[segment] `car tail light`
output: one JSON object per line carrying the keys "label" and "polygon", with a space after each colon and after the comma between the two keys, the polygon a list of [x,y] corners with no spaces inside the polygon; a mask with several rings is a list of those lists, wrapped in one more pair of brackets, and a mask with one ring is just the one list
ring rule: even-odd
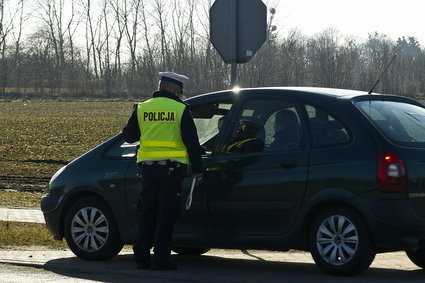
{"label": "car tail light", "polygon": [[385,192],[404,192],[406,188],[406,168],[404,163],[402,159],[396,154],[390,152],[382,151],[378,151],[378,186],[380,191]]}

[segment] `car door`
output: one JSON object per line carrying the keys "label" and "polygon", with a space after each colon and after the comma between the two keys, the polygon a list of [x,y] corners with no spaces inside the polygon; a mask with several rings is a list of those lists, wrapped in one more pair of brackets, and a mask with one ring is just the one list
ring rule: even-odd
{"label": "car door", "polygon": [[[136,152],[139,142],[131,143],[125,142],[121,134],[114,138],[115,140],[107,149],[104,154],[104,157],[109,160],[114,160],[114,166],[121,174],[114,172],[106,173],[104,178],[122,178],[123,187],[115,185],[110,187],[116,190],[120,190],[123,196],[122,200],[123,200],[122,206],[114,212],[119,223],[119,224],[123,239],[130,242],[136,240],[136,232],[139,219],[137,206],[140,193],[140,180],[138,176],[136,161]],[[119,199],[115,199],[114,202],[119,202]]]}
{"label": "car door", "polygon": [[[205,182],[201,181],[196,181],[190,205],[187,203],[193,180],[190,175],[182,180],[182,199],[181,214],[176,222],[174,230],[174,237],[181,243],[194,244],[193,242],[202,243],[211,243],[214,239],[212,221],[207,202],[207,198]],[[197,129],[199,140],[206,153],[202,156],[203,164],[207,164],[212,152],[221,136],[220,130],[222,123],[234,103],[227,95],[215,97],[206,98],[191,104],[190,109]]]}
{"label": "car door", "polygon": [[[308,152],[305,146],[305,130],[302,123],[297,106],[294,102],[264,94],[260,96],[254,96],[241,101],[239,107],[229,116],[223,135],[225,137],[210,158],[206,161],[205,168],[204,184],[206,191],[211,215],[214,220],[214,230],[220,242],[231,241],[233,235],[236,242],[243,236],[256,236],[277,235],[286,233],[294,222],[303,199],[308,171]],[[277,132],[281,127],[277,118],[282,110],[291,111],[297,119],[296,134],[292,133],[297,143],[270,147],[275,141]],[[242,151],[234,150],[234,139],[248,128],[252,137],[246,135],[242,138],[251,142],[257,141],[255,146],[239,146]],[[248,127],[249,122],[253,125],[257,124],[257,130],[253,130],[254,126]],[[263,148],[257,146],[262,144],[256,140],[263,141]],[[244,141],[239,138],[238,144]]]}
{"label": "car door", "polygon": [[[180,216],[175,223],[174,232],[174,238],[178,240],[180,244],[184,243],[189,240],[189,244],[196,239],[198,244],[201,241],[209,242],[208,236],[213,236],[212,229],[212,224],[207,205],[207,198],[205,188],[203,182],[198,182],[194,192],[190,209],[186,210],[186,203],[191,187],[192,181],[192,177],[187,177],[182,180],[181,205]],[[196,125],[200,142],[205,148],[207,153],[202,157],[205,163],[210,156],[212,148],[216,145],[219,135],[219,120],[226,116],[233,103],[228,95],[221,95],[216,98],[204,99],[194,103],[190,106],[192,115]],[[139,222],[138,201],[140,197],[140,178],[137,167],[135,157],[136,150],[138,143],[128,144],[121,138],[111,149],[109,153],[112,157],[128,161],[126,176],[126,202],[129,221],[135,233]]]}
{"label": "car door", "polygon": [[124,141],[122,135],[119,135],[114,143],[109,147],[105,153],[105,157],[109,159],[114,159],[116,163],[118,168],[125,170],[125,201],[126,213],[128,218],[128,222],[135,233],[137,227],[138,221],[138,216],[137,205],[139,197],[140,189],[140,180],[138,176],[137,168],[136,163],[136,152],[139,142],[132,143],[128,143]]}

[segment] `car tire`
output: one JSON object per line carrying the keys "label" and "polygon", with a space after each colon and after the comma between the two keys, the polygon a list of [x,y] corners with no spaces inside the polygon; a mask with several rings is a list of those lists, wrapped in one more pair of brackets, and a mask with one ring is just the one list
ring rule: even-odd
{"label": "car tire", "polygon": [[180,255],[185,255],[196,256],[201,255],[209,251],[211,249],[209,248],[203,248],[185,247],[176,247],[171,250]]}
{"label": "car tire", "polygon": [[424,268],[425,268],[425,249],[419,249],[415,251],[406,251],[406,253],[408,257],[413,263],[419,267]]}
{"label": "car tire", "polygon": [[325,209],[319,212],[313,221],[310,227],[309,240],[309,245],[312,256],[318,267],[325,272],[333,275],[348,276],[358,274],[362,272],[368,268],[372,262],[376,254],[375,248],[370,235],[369,230],[365,222],[356,212],[349,208],[340,206]]}
{"label": "car tire", "polygon": [[78,200],[71,206],[66,215],[65,221],[64,232],[68,246],[77,257],[88,260],[107,260],[116,256],[121,250],[123,246],[123,242],[120,238],[116,222],[112,212],[108,205],[99,197],[89,196]]}

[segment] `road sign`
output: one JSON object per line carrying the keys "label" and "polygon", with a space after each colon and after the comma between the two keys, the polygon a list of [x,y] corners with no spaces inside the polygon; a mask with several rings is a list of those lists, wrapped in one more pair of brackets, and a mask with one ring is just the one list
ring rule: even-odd
{"label": "road sign", "polygon": [[210,38],[213,45],[217,50],[223,59],[225,63],[246,63],[252,58],[264,42],[266,38],[267,20],[267,10],[265,4],[260,0],[216,0],[210,10]]}

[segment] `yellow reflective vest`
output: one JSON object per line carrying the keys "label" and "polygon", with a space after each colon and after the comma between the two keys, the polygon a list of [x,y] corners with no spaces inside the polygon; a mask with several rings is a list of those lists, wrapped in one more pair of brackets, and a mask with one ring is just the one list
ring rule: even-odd
{"label": "yellow reflective vest", "polygon": [[137,153],[137,162],[157,160],[171,160],[180,162],[186,164],[189,162],[187,150],[182,140],[181,135],[180,122],[186,105],[175,100],[163,97],[156,97],[142,103],[138,104],[137,115],[141,135],[140,142],[140,146]]}

